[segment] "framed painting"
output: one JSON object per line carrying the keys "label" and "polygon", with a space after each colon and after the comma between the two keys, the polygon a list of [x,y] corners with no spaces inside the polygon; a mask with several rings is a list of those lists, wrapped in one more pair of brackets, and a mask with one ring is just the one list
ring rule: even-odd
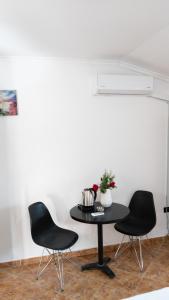
{"label": "framed painting", "polygon": [[17,99],[16,90],[0,90],[0,116],[11,116],[16,115],[18,114],[17,103]]}

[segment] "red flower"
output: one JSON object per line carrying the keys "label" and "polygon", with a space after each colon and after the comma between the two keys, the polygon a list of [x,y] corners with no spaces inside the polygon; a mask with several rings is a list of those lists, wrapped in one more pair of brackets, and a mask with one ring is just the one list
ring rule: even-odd
{"label": "red flower", "polygon": [[93,191],[97,192],[97,191],[99,187],[98,185],[94,184],[93,183],[93,188],[92,186]]}
{"label": "red flower", "polygon": [[110,183],[110,187],[114,188],[116,184],[114,181]]}

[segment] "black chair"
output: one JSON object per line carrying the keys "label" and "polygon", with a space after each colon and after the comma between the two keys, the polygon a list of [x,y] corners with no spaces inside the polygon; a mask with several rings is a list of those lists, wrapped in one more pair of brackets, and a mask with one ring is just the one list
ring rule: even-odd
{"label": "black chair", "polygon": [[[138,263],[141,271],[143,271],[144,266],[143,261],[141,241],[141,237],[148,234],[152,230],[156,224],[156,215],[153,197],[153,193],[146,191],[139,191],[135,192],[132,197],[129,205],[130,213],[128,217],[123,221],[114,225],[115,229],[119,232],[123,234],[123,237],[121,242],[119,245],[114,257],[116,259],[130,244],[133,247],[136,257]],[[123,242],[126,235],[130,236],[129,237],[130,243],[124,246]],[[138,241],[139,247],[139,256],[137,250],[134,243]],[[121,249],[121,253],[120,252]]]}
{"label": "black chair", "polygon": [[[41,202],[37,202],[32,204],[28,207],[30,217],[31,229],[31,233],[33,241],[38,245],[44,247],[43,252],[40,261],[37,274],[37,280],[49,264],[53,261],[55,264],[61,290],[64,290],[63,266],[63,259],[64,250],[68,249],[75,244],[78,239],[78,235],[74,232],[70,230],[64,229],[57,226],[54,222],[46,206]],[[50,258],[44,268],[40,272],[40,268],[45,248],[47,251],[49,255],[50,253]]]}

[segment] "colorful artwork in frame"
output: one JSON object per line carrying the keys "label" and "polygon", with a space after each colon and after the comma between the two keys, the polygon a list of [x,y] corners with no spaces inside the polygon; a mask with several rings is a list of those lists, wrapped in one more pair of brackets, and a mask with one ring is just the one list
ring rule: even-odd
{"label": "colorful artwork in frame", "polygon": [[17,99],[16,90],[0,90],[0,116],[11,116],[16,115],[18,114],[17,105]]}

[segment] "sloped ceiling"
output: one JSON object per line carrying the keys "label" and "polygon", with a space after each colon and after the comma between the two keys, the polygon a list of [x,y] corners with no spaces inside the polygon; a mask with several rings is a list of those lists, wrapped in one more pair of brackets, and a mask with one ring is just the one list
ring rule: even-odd
{"label": "sloped ceiling", "polygon": [[116,59],[137,64],[169,76],[169,0],[31,0],[27,1],[23,0],[0,0],[0,56],[22,56],[26,55],[41,56],[50,56],[95,59]]}

